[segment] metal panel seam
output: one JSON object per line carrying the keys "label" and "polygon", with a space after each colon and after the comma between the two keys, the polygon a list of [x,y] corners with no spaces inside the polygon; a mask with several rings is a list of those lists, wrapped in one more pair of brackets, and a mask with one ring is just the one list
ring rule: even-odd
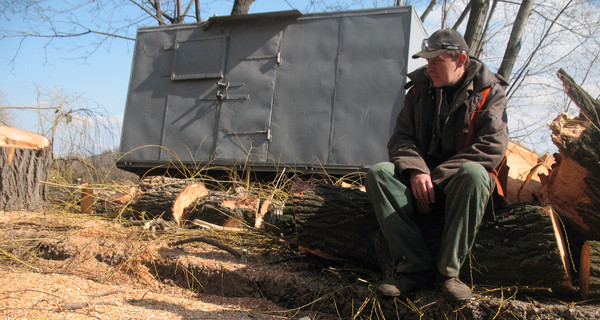
{"label": "metal panel seam", "polygon": [[344,18],[340,18],[338,28],[338,44],[337,52],[335,60],[335,71],[333,91],[332,96],[332,100],[330,122],[330,131],[327,152],[327,159],[326,163],[329,164],[332,147],[335,114],[336,100],[337,89],[338,85],[339,63],[338,65],[341,52],[343,36],[343,30]]}
{"label": "metal panel seam", "polygon": [[[270,149],[272,138],[271,134],[273,134],[271,130],[273,117],[273,111],[276,93],[277,87],[277,80],[279,73],[279,68],[282,63],[277,60],[275,68],[275,73],[273,79],[273,89],[271,97],[270,109],[269,118],[269,122],[267,128],[267,140],[266,157],[268,158],[270,153]],[[284,40],[284,32],[285,28],[280,31],[277,57],[279,57],[281,53],[282,44]]]}

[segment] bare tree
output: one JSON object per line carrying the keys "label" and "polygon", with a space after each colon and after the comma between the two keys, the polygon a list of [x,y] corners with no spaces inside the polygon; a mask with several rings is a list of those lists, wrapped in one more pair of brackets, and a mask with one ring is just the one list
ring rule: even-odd
{"label": "bare tree", "polygon": [[[81,58],[87,58],[104,45],[109,45],[113,39],[134,41],[137,28],[155,23],[159,25],[178,24],[188,22],[200,22],[200,0],[89,0],[57,3],[49,0],[0,0],[0,18],[7,20],[21,19],[24,23],[14,24],[7,23],[0,25],[0,39],[19,39],[21,45],[27,38],[38,38],[47,39],[45,48],[59,40],[77,39],[70,45],[63,45],[64,50],[80,52]],[[246,0],[244,9],[246,14],[253,1]],[[19,54],[21,46],[15,49],[13,60]],[[91,16],[91,19],[81,19],[82,16]],[[133,7],[137,10],[128,10]],[[190,9],[195,6],[195,10]]]}
{"label": "bare tree", "polygon": [[500,67],[498,73],[508,80],[512,71],[515,62],[521,48],[523,34],[524,34],[529,17],[533,8],[534,0],[523,0],[521,4],[515,20],[502,62]]}

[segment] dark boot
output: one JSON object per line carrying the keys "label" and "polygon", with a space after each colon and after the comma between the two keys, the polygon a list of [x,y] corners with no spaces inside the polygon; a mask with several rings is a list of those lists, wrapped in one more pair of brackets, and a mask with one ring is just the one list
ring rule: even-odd
{"label": "dark boot", "polygon": [[395,297],[402,295],[407,295],[421,289],[432,289],[435,281],[435,272],[431,271],[423,271],[425,272],[409,273],[404,273],[394,278],[385,280],[379,283],[377,287],[377,292],[382,295]]}
{"label": "dark boot", "polygon": [[452,277],[450,278],[446,277],[441,280],[440,285],[440,289],[445,299],[450,302],[464,302],[472,299],[472,292],[470,288],[465,284],[457,277]]}

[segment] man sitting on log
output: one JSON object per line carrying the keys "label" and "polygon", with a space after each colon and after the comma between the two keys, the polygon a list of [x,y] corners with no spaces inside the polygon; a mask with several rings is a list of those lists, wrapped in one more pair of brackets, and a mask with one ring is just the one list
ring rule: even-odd
{"label": "man sitting on log", "polygon": [[[501,77],[494,74],[480,61],[467,55],[468,46],[460,33],[450,29],[442,29],[423,41],[421,51],[413,55],[413,59],[425,58],[428,65],[408,74],[407,93],[393,133],[388,143],[390,161],[377,164],[370,169],[367,176],[367,190],[379,224],[391,251],[396,273],[394,278],[382,281],[377,288],[379,293],[388,296],[407,295],[418,289],[433,288],[436,283],[448,301],[463,301],[472,299],[471,289],[458,278],[460,269],[472,247],[476,232],[496,185],[495,170],[502,162],[508,143],[505,87],[506,83]],[[429,213],[443,215],[443,228],[437,260],[429,251],[419,224],[423,217]]]}

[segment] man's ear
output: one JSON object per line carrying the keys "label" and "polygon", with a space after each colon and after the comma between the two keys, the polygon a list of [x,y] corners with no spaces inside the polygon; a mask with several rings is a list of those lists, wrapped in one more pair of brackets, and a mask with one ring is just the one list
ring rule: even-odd
{"label": "man's ear", "polygon": [[462,67],[465,66],[468,56],[466,52],[461,52],[457,60],[458,60],[458,67]]}

